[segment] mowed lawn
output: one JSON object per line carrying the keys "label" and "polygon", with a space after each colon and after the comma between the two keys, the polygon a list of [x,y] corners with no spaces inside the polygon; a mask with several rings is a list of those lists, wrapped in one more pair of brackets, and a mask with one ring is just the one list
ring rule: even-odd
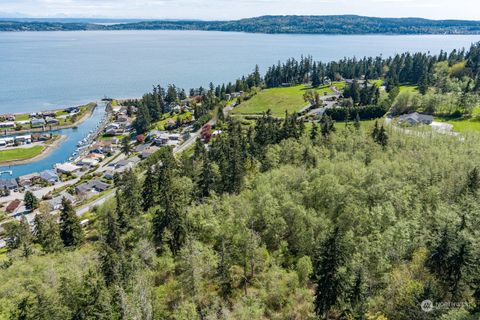
{"label": "mowed lawn", "polygon": [[[273,116],[282,117],[284,116],[286,111],[291,114],[300,110],[304,107],[308,105],[308,103],[304,101],[303,94],[310,88],[302,85],[284,88],[274,88],[263,90],[254,96],[249,100],[243,102],[237,107],[232,110],[231,113],[236,114],[259,114],[265,112],[270,109]],[[316,90],[321,94],[329,94],[333,93],[330,88],[330,86],[322,86]],[[340,90],[344,87],[344,83],[333,83]]]}
{"label": "mowed lawn", "polygon": [[480,120],[470,119],[446,120],[446,119],[439,118],[435,118],[435,121],[444,122],[448,123],[452,125],[453,125],[453,131],[461,133],[463,133],[480,132]]}
{"label": "mowed lawn", "polygon": [[35,147],[27,148],[21,148],[2,150],[0,152],[0,162],[8,161],[21,160],[29,159],[38,155],[44,150],[44,146],[33,146]]}

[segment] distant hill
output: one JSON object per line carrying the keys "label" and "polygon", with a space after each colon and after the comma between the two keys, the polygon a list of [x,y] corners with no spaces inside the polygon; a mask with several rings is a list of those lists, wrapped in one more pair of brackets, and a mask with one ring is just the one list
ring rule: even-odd
{"label": "distant hill", "polygon": [[480,21],[454,20],[432,20],[417,18],[380,18],[349,15],[341,15],[337,16],[266,16],[229,21],[168,20],[154,21],[149,20],[104,25],[89,22],[37,21],[5,21],[0,19],[0,31],[59,31],[82,30],[190,30],[223,31],[261,33],[288,33],[311,34],[480,34]]}

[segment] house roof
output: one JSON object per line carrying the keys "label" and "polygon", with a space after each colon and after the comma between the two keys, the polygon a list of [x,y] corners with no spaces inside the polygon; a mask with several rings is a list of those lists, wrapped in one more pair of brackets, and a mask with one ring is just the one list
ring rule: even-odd
{"label": "house roof", "polygon": [[64,192],[58,196],[54,198],[49,201],[50,203],[54,208],[62,205],[63,198],[65,198],[72,203],[74,203],[76,199],[70,194],[66,192]]}
{"label": "house roof", "polygon": [[18,186],[18,184],[16,180],[14,179],[0,179],[0,189],[6,189],[4,188],[10,189],[17,188]]}
{"label": "house roof", "polygon": [[422,114],[415,112],[414,113],[406,114],[400,116],[398,120],[401,122],[402,121],[409,120],[407,119],[413,120],[416,122],[432,122],[433,120],[433,116],[429,115]]}
{"label": "house roof", "polygon": [[87,182],[80,185],[76,187],[76,191],[82,193],[88,192],[89,191],[93,189],[95,189],[99,191],[104,191],[106,190],[111,186],[99,180],[93,180],[91,181]]}
{"label": "house roof", "polygon": [[43,119],[32,119],[31,122],[33,124],[44,124],[47,122]]}
{"label": "house roof", "polygon": [[11,213],[12,213],[20,206],[21,202],[19,199],[14,199],[16,200],[11,201],[7,207],[6,208],[6,212]]}
{"label": "house roof", "polygon": [[30,174],[24,175],[17,178],[18,181],[23,181],[36,179],[40,177],[40,174],[38,173],[32,173]]}
{"label": "house roof", "polygon": [[69,162],[62,164],[60,164],[56,165],[56,169],[63,172],[72,172],[80,170],[80,167],[77,166],[71,163],[67,163]]}
{"label": "house roof", "polygon": [[54,180],[58,180],[58,176],[55,170],[45,170],[40,173],[40,178],[41,178],[48,181]]}

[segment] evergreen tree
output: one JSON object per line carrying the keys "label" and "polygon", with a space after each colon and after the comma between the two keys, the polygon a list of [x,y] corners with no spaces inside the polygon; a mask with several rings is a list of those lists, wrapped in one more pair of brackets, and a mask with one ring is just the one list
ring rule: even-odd
{"label": "evergreen tree", "polygon": [[154,206],[156,202],[157,190],[157,178],[152,167],[149,166],[146,173],[145,178],[142,189],[142,207],[145,212]]}
{"label": "evergreen tree", "polygon": [[334,307],[342,300],[346,283],[340,272],[340,268],[345,266],[347,258],[346,246],[344,242],[343,236],[337,226],[324,243],[320,252],[315,272],[317,280],[317,286],[315,294],[315,311],[317,315],[323,318],[328,318],[328,314],[333,307]]}
{"label": "evergreen tree", "polygon": [[319,133],[318,130],[318,125],[314,122],[312,125],[312,127],[310,133],[310,139],[314,141],[317,139]]}
{"label": "evergreen tree", "polygon": [[4,226],[6,247],[12,250],[16,249],[20,249],[22,252],[22,256],[27,257],[32,253],[31,243],[32,241],[32,234],[28,222],[24,216],[18,221],[7,222]]}
{"label": "evergreen tree", "polygon": [[377,141],[379,133],[378,122],[379,121],[375,121],[375,123],[371,133],[371,136],[374,141]]}
{"label": "evergreen tree", "polygon": [[356,130],[360,130],[361,126],[361,124],[360,117],[358,112],[356,112],[356,114],[354,122],[354,126]]}
{"label": "evergreen tree", "polygon": [[150,127],[151,123],[151,117],[148,109],[146,105],[142,103],[139,107],[137,111],[137,116],[134,123],[134,127],[137,133],[138,134],[142,134],[148,131]]}
{"label": "evergreen tree", "polygon": [[378,133],[376,141],[379,144],[384,148],[387,146],[388,142],[388,136],[386,133],[384,126],[382,125]]}
{"label": "evergreen tree", "polygon": [[50,253],[58,251],[62,248],[62,241],[60,237],[60,230],[56,220],[55,216],[48,213],[44,213],[42,214],[36,214],[34,221],[34,230],[35,242],[41,245],[44,252],[46,253]]}
{"label": "evergreen tree", "polygon": [[63,197],[62,202],[62,207],[60,217],[60,236],[62,240],[64,245],[68,247],[72,247],[79,246],[83,242],[84,238],[83,231],[78,218],[74,209],[70,201]]}
{"label": "evergreen tree", "polygon": [[200,138],[197,138],[194,148],[194,159],[202,159],[203,157],[206,153],[206,149],[204,144]]}
{"label": "evergreen tree", "polygon": [[124,172],[121,176],[118,187],[116,199],[117,199],[117,214],[119,218],[120,227],[124,230],[129,229],[130,225],[131,219],[136,217],[141,214],[142,202],[140,189],[141,189],[137,176],[133,171],[134,170],[129,169]]}
{"label": "evergreen tree", "polygon": [[24,200],[25,202],[25,206],[27,210],[31,211],[38,208],[39,203],[38,199],[34,196],[32,192],[28,191],[25,194]]}
{"label": "evergreen tree", "polygon": [[335,123],[330,116],[324,114],[321,119],[320,122],[321,132],[323,137],[328,137],[330,134],[331,133],[336,131],[335,127]]}
{"label": "evergreen tree", "polygon": [[312,85],[313,87],[317,87],[320,86],[321,82],[319,71],[318,71],[316,62],[314,62],[312,72],[312,77],[311,75],[312,81]]}
{"label": "evergreen tree", "polygon": [[130,140],[128,136],[122,139],[122,144],[121,151],[127,156],[129,156],[131,152],[131,149]]}
{"label": "evergreen tree", "polygon": [[203,165],[202,171],[198,181],[199,193],[200,198],[204,198],[209,196],[215,189],[216,179],[217,181],[215,170],[214,172],[213,165],[208,156],[209,155],[204,156]]}
{"label": "evergreen tree", "polygon": [[466,188],[468,192],[472,193],[476,193],[480,187],[480,175],[478,170],[477,167],[475,167],[468,173],[467,182]]}
{"label": "evergreen tree", "polygon": [[102,243],[100,251],[100,267],[106,283],[109,286],[121,285],[121,282],[127,277],[124,273],[126,262],[124,258],[124,245],[122,239],[117,215],[114,210],[108,210],[106,218],[105,227],[103,232]]}
{"label": "evergreen tree", "polygon": [[426,75],[423,75],[421,79],[418,87],[418,91],[423,95],[425,95],[428,91],[429,87],[428,82]]}

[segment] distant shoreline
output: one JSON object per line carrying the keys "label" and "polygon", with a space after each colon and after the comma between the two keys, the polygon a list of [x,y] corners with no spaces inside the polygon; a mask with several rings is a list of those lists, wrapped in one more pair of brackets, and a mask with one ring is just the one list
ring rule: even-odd
{"label": "distant shoreline", "polygon": [[432,20],[420,18],[383,18],[352,15],[316,15],[300,16],[265,16],[227,21],[181,20],[145,20],[134,22],[107,24],[100,24],[87,21],[83,22],[47,21],[28,21],[0,19],[0,31],[102,31],[161,30],[204,31],[237,32],[271,34],[351,35],[372,35],[376,34],[395,35],[480,35],[480,21],[468,20]]}

